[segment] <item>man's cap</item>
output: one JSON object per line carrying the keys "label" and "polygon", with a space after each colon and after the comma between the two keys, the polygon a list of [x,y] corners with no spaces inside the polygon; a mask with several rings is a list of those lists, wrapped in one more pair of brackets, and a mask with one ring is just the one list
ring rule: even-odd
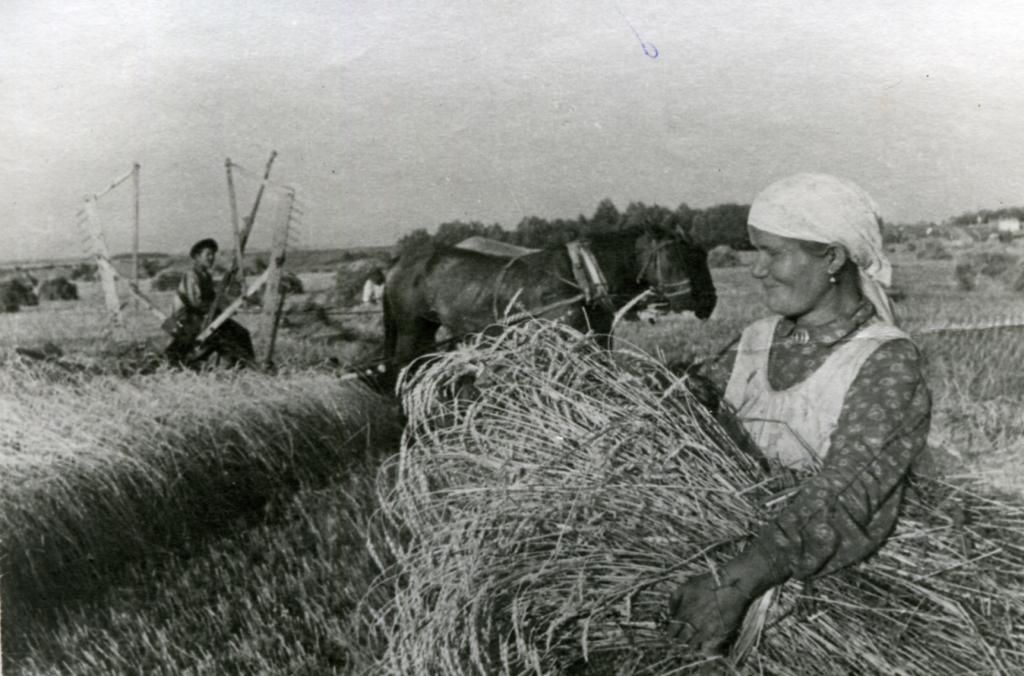
{"label": "man's cap", "polygon": [[196,242],[191,248],[190,251],[189,256],[193,258],[206,249],[211,249],[216,253],[218,250],[218,246],[216,241],[211,238],[206,238]]}

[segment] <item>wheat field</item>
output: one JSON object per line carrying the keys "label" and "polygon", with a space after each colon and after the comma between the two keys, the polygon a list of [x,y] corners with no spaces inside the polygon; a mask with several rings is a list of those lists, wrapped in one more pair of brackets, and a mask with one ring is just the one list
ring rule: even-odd
{"label": "wheat field", "polygon": [[[380,463],[397,445],[393,404],[369,392],[342,383],[322,364],[346,351],[344,345],[311,345],[298,334],[283,333],[278,353],[286,366],[279,375],[158,372],[128,377],[106,374],[70,377],[16,362],[10,348],[55,342],[70,360],[94,364],[110,358],[111,341],[147,341],[155,351],[161,345],[156,319],[131,311],[128,335],[113,335],[102,312],[99,291],[92,287],[80,302],[45,303],[22,314],[0,315],[0,348],[6,356],[0,393],[0,445],[4,594],[4,669],[13,674],[114,673],[352,673],[355,634],[347,619],[377,570],[364,545],[376,506],[375,486]],[[967,325],[990,326],[1024,314],[1024,294],[992,284],[969,292],[958,287],[952,261],[920,260],[907,254],[895,258],[897,284],[906,294],[896,307],[926,354],[935,410],[930,443],[944,472],[980,477],[998,489],[1024,490],[1024,375],[1020,370],[1024,327],[963,330]],[[714,269],[720,300],[711,320],[673,317],[623,326],[617,337],[665,360],[702,358],[714,352],[763,311],[744,267]]]}

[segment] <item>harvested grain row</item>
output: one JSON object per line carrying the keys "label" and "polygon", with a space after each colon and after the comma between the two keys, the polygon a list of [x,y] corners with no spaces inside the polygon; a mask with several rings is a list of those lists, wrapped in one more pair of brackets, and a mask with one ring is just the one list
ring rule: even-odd
{"label": "harvested grain row", "polygon": [[274,378],[259,373],[233,372],[199,374],[171,371],[130,379],[70,375],[60,381],[33,368],[9,364],[0,383],[0,537],[5,601],[38,608],[100,589],[124,562],[228,526],[237,515],[257,509],[275,494],[341,472],[346,458],[397,438],[397,429],[384,401],[363,388],[339,382],[328,374],[302,373]]}
{"label": "harvested grain row", "polygon": [[[758,462],[738,449],[679,381],[653,359],[636,352],[603,353],[572,330],[546,323],[511,328],[497,339],[481,339],[426,366],[407,382],[404,401],[409,419],[400,455],[380,482],[381,518],[391,535],[371,543],[385,569],[364,605],[367,670],[394,673],[660,673],[697,667],[702,660],[667,638],[663,628],[668,595],[678,580],[707,571],[741,549],[759,521],[770,515],[761,505],[794,481],[792,476],[766,474]],[[939,673],[1011,672],[1024,667],[1024,508],[965,481],[956,485],[919,482],[900,528],[880,554],[866,564],[808,585],[786,584],[765,617],[765,630],[744,663],[771,673]]]}

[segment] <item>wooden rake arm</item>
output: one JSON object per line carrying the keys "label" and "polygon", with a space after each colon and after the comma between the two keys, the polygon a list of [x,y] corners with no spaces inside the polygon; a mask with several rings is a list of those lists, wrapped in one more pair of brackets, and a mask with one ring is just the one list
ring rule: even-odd
{"label": "wooden rake arm", "polygon": [[253,281],[244,294],[230,303],[220,314],[215,317],[196,339],[196,342],[201,343],[208,339],[214,332],[237,312],[245,301],[252,296],[268,282],[271,272],[272,266],[266,269],[262,274]]}
{"label": "wooden rake arm", "polygon": [[[149,309],[151,313],[162,321],[167,319],[168,315],[157,307],[155,303],[139,289],[139,287],[133,282],[124,278],[117,270],[108,256],[102,253],[96,253],[95,258],[99,267],[105,270],[112,280],[121,279],[127,281],[127,285],[130,292],[144,304]],[[124,304],[123,302],[119,307],[123,310]]]}

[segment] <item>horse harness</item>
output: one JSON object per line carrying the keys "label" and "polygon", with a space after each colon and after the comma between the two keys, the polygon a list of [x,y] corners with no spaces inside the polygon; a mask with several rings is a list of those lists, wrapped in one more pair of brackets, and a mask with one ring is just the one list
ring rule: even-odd
{"label": "horse harness", "polygon": [[[536,309],[528,309],[516,314],[516,319],[521,315],[540,315],[562,306],[573,304],[581,300],[587,304],[598,304],[609,310],[614,310],[614,304],[608,290],[608,284],[596,258],[585,241],[575,240],[565,244],[575,285],[582,293],[573,297],[557,301]],[[531,252],[511,258],[502,268],[495,281],[492,298],[492,308],[495,318],[502,318],[502,309],[498,305],[498,298],[506,272],[521,259],[535,252]],[[515,297],[510,305],[515,304]]]}
{"label": "horse harness", "polygon": [[582,291],[586,304],[596,303],[604,306],[608,309],[613,309],[613,303],[609,295],[607,281],[593,253],[585,242],[576,240],[566,243],[566,248],[577,287]]}
{"label": "horse harness", "polygon": [[662,270],[662,261],[659,255],[660,251],[674,243],[670,241],[664,241],[649,251],[636,277],[636,282],[640,283],[653,262],[655,269],[655,279],[659,281],[651,287],[663,298],[667,300],[673,297],[689,293],[691,289],[691,283],[688,276],[681,281],[667,284],[661,282],[664,278]]}

